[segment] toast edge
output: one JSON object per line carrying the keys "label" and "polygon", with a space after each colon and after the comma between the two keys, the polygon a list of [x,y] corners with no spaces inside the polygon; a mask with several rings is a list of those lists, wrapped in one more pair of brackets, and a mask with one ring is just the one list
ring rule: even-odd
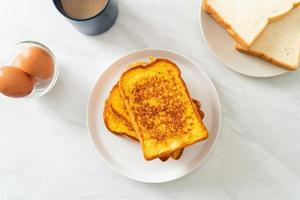
{"label": "toast edge", "polygon": [[[131,124],[130,120],[129,122],[127,118],[122,115],[121,114],[121,113],[116,110],[112,105],[111,103],[111,107],[113,111],[115,114],[126,122],[130,124]],[[108,99],[109,99],[110,102],[110,97],[111,97],[114,90],[119,87],[118,85],[118,81],[113,87],[110,92],[109,95]]]}
{"label": "toast edge", "polygon": [[[247,49],[238,44],[235,44],[234,48],[239,51],[245,54],[247,54],[264,60],[277,66],[290,71],[294,71],[298,69],[299,64],[295,66],[294,65],[290,65],[288,64],[277,60],[262,52],[254,51],[250,49]],[[300,63],[300,55],[299,53],[298,63]]]}
{"label": "toast edge", "polygon": [[[108,119],[106,115],[106,110],[107,110],[109,106],[111,106],[108,100],[108,98],[105,102],[105,106],[104,108],[103,115],[104,123],[107,129],[112,133],[118,136],[125,136],[134,140],[135,141],[139,141],[138,139],[127,134],[123,132],[119,132],[111,130],[111,128],[110,128],[108,123]],[[116,114],[115,112],[114,114]]]}
{"label": "toast edge", "polygon": [[181,149],[176,151],[171,154],[172,159],[177,160],[179,160],[182,154],[183,154],[184,148]]}
{"label": "toast edge", "polygon": [[240,44],[241,44],[246,47],[248,47],[252,44],[249,44],[245,41],[242,38],[231,26],[231,25],[222,18],[207,2],[209,0],[203,0],[202,5],[202,9],[208,14],[219,24],[225,29],[234,40]]}

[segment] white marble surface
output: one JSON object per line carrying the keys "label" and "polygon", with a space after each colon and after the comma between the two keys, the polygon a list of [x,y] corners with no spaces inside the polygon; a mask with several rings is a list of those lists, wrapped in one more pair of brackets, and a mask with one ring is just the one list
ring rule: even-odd
{"label": "white marble surface", "polygon": [[[0,2],[0,60],[14,43],[24,40],[36,40],[49,46],[57,55],[60,66],[60,78],[56,86],[48,95],[36,100],[15,100],[0,96],[0,200],[84,200],[155,199],[159,200],[180,199],[204,199],[208,200],[227,199],[270,199],[275,200],[279,199],[300,200],[300,71],[269,79],[258,79],[245,77],[231,71],[217,61],[208,50],[201,36],[198,21],[199,0],[119,0],[119,17],[114,27],[103,35],[92,37],[85,36],[77,32],[55,9],[50,0],[8,0]],[[87,101],[94,84],[101,73],[115,59],[123,54],[136,49],[150,47],[170,49],[184,54],[199,63],[212,78],[219,92],[223,109],[222,127],[220,137],[216,147],[204,165],[188,176],[173,182],[162,184],[141,184],[122,177],[106,166],[97,154],[88,138],[85,115]]]}

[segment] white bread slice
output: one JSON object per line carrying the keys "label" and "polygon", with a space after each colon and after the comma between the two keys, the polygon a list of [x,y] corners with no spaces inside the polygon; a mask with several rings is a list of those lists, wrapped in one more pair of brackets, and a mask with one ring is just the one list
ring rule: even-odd
{"label": "white bread slice", "polygon": [[237,44],[235,48],[245,53],[259,57],[270,62],[288,70],[295,70],[298,68],[300,61],[300,6],[290,12],[287,16],[280,20],[269,24],[249,49],[247,49],[238,44]]}
{"label": "white bread slice", "polygon": [[279,19],[287,14],[291,10],[295,7],[300,4],[300,0],[203,0],[202,6],[204,10],[214,18],[218,23],[222,25],[233,38],[235,40],[241,45],[247,48],[251,46],[259,35],[269,22]]}

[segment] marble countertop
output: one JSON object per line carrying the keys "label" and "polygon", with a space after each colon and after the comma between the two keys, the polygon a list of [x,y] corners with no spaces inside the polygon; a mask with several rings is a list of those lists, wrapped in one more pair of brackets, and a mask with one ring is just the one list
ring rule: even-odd
{"label": "marble countertop", "polygon": [[[0,96],[0,200],[95,200],[144,199],[169,200],[203,199],[210,200],[278,199],[300,200],[300,71],[273,78],[263,79],[250,78],[237,74],[218,62],[209,51],[201,35],[198,20],[199,1],[191,0],[119,0],[119,16],[115,25],[107,33],[97,36],[91,37],[80,34],[56,11],[50,0],[1,1],[0,10],[0,61],[13,44],[25,40],[36,40],[49,46],[57,56],[60,67],[60,76],[57,84],[50,93],[39,99],[12,99]],[[221,134],[216,146],[204,164],[191,174],[181,179],[166,184],[144,184],[125,179],[105,165],[90,142],[87,132],[85,114],[88,98],[95,82],[108,65],[121,55],[140,48],[163,48],[179,52],[195,60],[210,75],[216,86],[220,96],[223,111]]]}

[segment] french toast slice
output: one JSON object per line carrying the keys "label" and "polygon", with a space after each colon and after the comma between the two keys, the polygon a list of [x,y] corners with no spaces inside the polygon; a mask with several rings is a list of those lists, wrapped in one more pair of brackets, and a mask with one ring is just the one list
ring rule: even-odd
{"label": "french toast slice", "polygon": [[[119,116],[116,117],[121,117],[129,123],[131,124],[130,121],[130,117],[125,105],[121,96],[121,95],[118,84],[116,84],[111,91],[108,99],[114,112]],[[202,119],[204,118],[204,114],[202,110],[201,109],[201,104],[198,100],[194,99],[192,99],[194,104]]]}
{"label": "french toast slice", "polygon": [[112,108],[117,114],[125,120],[130,123],[130,118],[128,112],[121,96],[118,84],[116,84],[112,89],[109,96],[109,100]]}
{"label": "french toast slice", "polygon": [[[108,99],[108,103],[110,103],[111,108],[107,109],[105,109],[106,114],[103,116],[107,115],[106,119],[110,117],[110,120],[104,120],[108,122],[107,126],[108,130],[114,133],[127,136],[135,140],[138,140],[137,135],[131,131],[133,130],[130,120],[129,115],[127,111],[124,103],[121,96],[118,86],[118,84],[116,84],[111,91]],[[202,119],[204,118],[204,114],[201,110],[201,103],[197,100],[193,99],[193,102]],[[174,151],[171,155],[171,157],[176,160],[177,160],[181,157],[183,149],[182,149]],[[169,157],[169,156],[165,157],[160,157],[161,161],[166,161]]]}
{"label": "french toast slice", "polygon": [[134,67],[123,73],[119,81],[119,89],[126,106],[132,124],[141,144],[145,160],[151,160],[162,156],[166,156],[177,150],[193,144],[202,140],[204,140],[208,137],[208,133],[207,129],[203,123],[201,117],[193,103],[185,84],[181,77],[181,73],[176,64],[169,60],[165,59],[156,59],[155,61],[144,66],[142,65]]}
{"label": "french toast slice", "polygon": [[[130,120],[129,115],[120,93],[118,84],[115,84],[113,88],[110,93],[109,100],[110,98],[111,105],[115,112],[122,117],[128,121],[126,122],[130,122]],[[148,62],[144,61],[137,61],[129,65],[128,68],[131,68],[142,65],[144,66],[156,60],[156,58],[152,56],[150,56],[148,57],[149,61]]]}
{"label": "french toast slice", "polygon": [[[113,105],[110,107],[114,108],[113,107],[117,108],[114,110],[119,110],[119,114],[123,119],[116,121],[117,125],[118,123],[122,123],[117,127],[119,128],[124,126],[124,122],[126,126],[129,124],[131,124],[129,119],[127,111],[125,108],[125,106],[121,99],[119,91],[116,87],[119,85],[117,83],[112,90],[110,96],[110,103]],[[148,56],[149,62],[142,61],[138,61],[133,63],[128,66],[128,68],[130,68],[141,65],[145,65],[151,62],[155,61],[156,58],[152,56]],[[165,157],[160,157],[159,159],[164,162],[168,160],[170,156],[163,156]],[[132,130],[132,126],[121,130],[122,131],[126,133],[128,129]],[[179,158],[181,154],[175,152],[175,159],[179,159]],[[131,132],[126,136],[131,137],[132,137]],[[137,136],[135,139],[138,140]],[[118,117],[118,115],[116,115],[114,116]],[[124,119],[128,121],[123,121]],[[127,135],[123,133],[121,133],[124,135]],[[111,114],[113,114],[114,115],[113,111]],[[117,111],[116,114],[118,114]]]}
{"label": "french toast slice", "polygon": [[[122,114],[122,112],[127,112],[127,110],[122,110],[125,106],[120,96],[118,85],[115,85],[110,93],[110,95],[106,102],[103,117],[104,115],[104,119],[107,129],[111,132],[118,135],[123,135],[138,141],[138,137],[135,133],[130,121],[128,121],[128,115],[123,115],[126,117],[125,118],[118,114]],[[183,148],[182,150],[178,150],[172,153],[171,156],[174,159],[178,160],[180,157],[182,153]],[[164,156],[159,158],[160,160],[164,162],[168,160],[170,156],[168,155],[169,156]],[[114,112],[116,108],[119,112]],[[114,110],[113,105],[116,105]]]}
{"label": "french toast slice", "polygon": [[[119,90],[115,87],[114,87],[111,92],[110,96],[109,97],[106,101],[104,110],[103,115],[105,123],[106,126],[109,131],[115,134],[122,136],[126,136],[134,140],[138,141],[137,135],[136,134],[131,124],[131,123],[121,116],[116,113],[112,108],[111,102],[113,102],[114,98],[112,98],[116,95],[113,95],[116,89]],[[168,155],[169,156],[165,156],[159,157],[160,160],[164,162],[168,160],[170,156]],[[173,159],[179,159],[179,158],[181,154],[181,149],[180,152],[175,152],[175,158]]]}
{"label": "french toast slice", "polygon": [[[117,135],[124,136],[126,136],[134,140],[138,141],[138,139],[134,130],[130,124],[120,116],[114,112],[110,104],[109,99],[108,99],[105,104],[104,112],[103,113],[105,124],[108,130],[113,133]],[[159,159],[164,162],[168,160],[170,156],[163,156],[159,158]],[[177,151],[176,156],[180,155],[179,154]]]}
{"label": "french toast slice", "polygon": [[110,103],[109,99],[107,99],[105,103],[105,105],[103,115],[104,121],[106,126],[109,131],[115,134],[120,135],[125,135],[135,140],[139,140],[138,139],[136,136],[136,134],[130,123],[129,123],[124,119],[116,114],[113,110]]}
{"label": "french toast slice", "polygon": [[[124,104],[119,91],[120,90],[115,87],[118,87],[118,83],[117,85],[115,85],[111,92],[111,103],[112,107],[116,113],[123,117],[123,118],[127,120],[127,122],[130,122],[129,115]],[[128,68],[132,68],[136,66],[142,65],[146,65],[156,60],[156,58],[152,56],[148,56],[149,61],[148,62],[142,61],[138,61],[133,63],[128,66]],[[171,156],[174,159],[179,159],[182,154],[183,148],[182,150],[178,150],[172,153]],[[163,156],[165,157],[160,157],[159,159],[164,162],[168,160],[170,156]],[[130,138],[130,135],[129,136]]]}

